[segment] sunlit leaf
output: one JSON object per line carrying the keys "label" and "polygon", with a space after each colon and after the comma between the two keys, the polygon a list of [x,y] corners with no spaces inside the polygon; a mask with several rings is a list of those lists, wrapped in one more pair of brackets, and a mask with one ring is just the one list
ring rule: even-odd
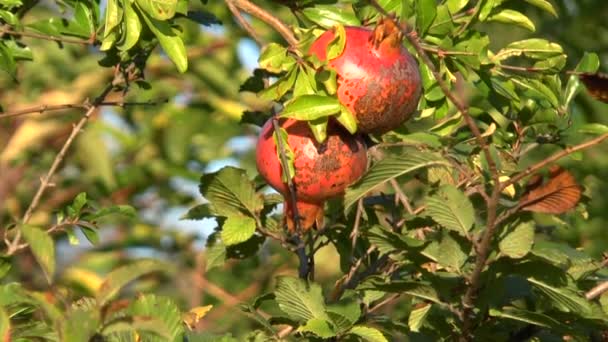
{"label": "sunlit leaf", "polygon": [[520,12],[514,10],[508,9],[503,9],[497,13],[492,15],[487,18],[488,21],[494,21],[503,23],[508,24],[514,24],[533,32],[536,30],[534,23],[526,16]]}
{"label": "sunlit leaf", "polygon": [[237,244],[246,241],[254,235],[256,227],[256,223],[254,219],[250,217],[244,216],[229,216],[226,220],[222,226],[221,235],[222,240],[224,244],[228,246]]}
{"label": "sunlit leaf", "polygon": [[213,173],[202,175],[200,183],[200,191],[203,196],[212,203],[209,204],[214,214],[223,216],[242,215],[256,216],[263,206],[263,202],[261,196],[255,192],[254,185],[249,179],[245,171],[234,167],[225,167],[218,171]]}
{"label": "sunlit leaf", "polygon": [[356,325],[350,329],[349,333],[353,335],[359,336],[361,338],[365,341],[370,342],[388,342],[388,340],[381,331],[375,328],[370,327],[361,325]]}
{"label": "sunlit leaf", "polygon": [[427,199],[427,205],[426,214],[430,216],[433,220],[440,224],[447,229],[453,230],[464,236],[468,235],[468,231],[471,229],[474,222],[474,211],[472,203],[465,194],[452,185],[445,185],[440,188],[437,193]]}
{"label": "sunlit leaf", "polygon": [[499,245],[500,252],[508,257],[516,259],[521,258],[528,254],[530,251],[534,242],[534,225],[528,222],[519,225],[509,231],[505,237],[500,240]]}
{"label": "sunlit leaf", "polygon": [[43,270],[48,282],[51,283],[55,270],[55,249],[54,242],[47,232],[37,227],[25,224],[19,227],[25,239],[29,244],[33,254]]}
{"label": "sunlit leaf", "polygon": [[275,292],[276,300],[281,310],[287,314],[290,318],[306,322],[313,318],[330,320],[325,311],[325,306],[321,288],[316,284],[307,284],[302,280],[297,278],[285,276],[281,276],[277,278],[277,283]]}

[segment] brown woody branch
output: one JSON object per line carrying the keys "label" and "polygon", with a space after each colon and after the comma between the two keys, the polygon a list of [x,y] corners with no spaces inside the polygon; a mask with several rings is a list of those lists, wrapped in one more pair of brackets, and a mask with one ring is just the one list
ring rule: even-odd
{"label": "brown woody branch", "polygon": [[226,3],[229,9],[242,27],[257,44],[261,47],[265,45],[264,41],[260,38],[258,34],[253,28],[249,22],[245,19],[239,10],[235,5],[232,0],[226,0]]}
{"label": "brown woody branch", "polygon": [[507,187],[518,182],[524,178],[536,172],[552,163],[573,153],[592,147],[601,143],[608,138],[608,132],[603,134],[597,137],[577,145],[571,147],[567,147],[561,151],[529,167],[525,170],[520,173],[501,183],[499,187],[501,191]]}
{"label": "brown woody branch", "polygon": [[[466,341],[470,340],[471,321],[471,316],[475,298],[480,285],[480,280],[481,274],[486,265],[491,248],[491,244],[496,228],[495,222],[497,215],[498,203],[501,191],[500,186],[499,176],[495,161],[489,150],[486,139],[482,134],[474,119],[471,116],[468,110],[468,106],[452,92],[447,84],[443,79],[432,61],[427,54],[422,45],[416,32],[404,23],[400,26],[402,32],[416,51],[421,59],[428,67],[444,94],[454,105],[459,110],[485,156],[494,183],[493,190],[487,205],[486,227],[482,234],[480,243],[478,244],[475,267],[469,281],[469,285],[462,300],[463,308],[463,325],[462,340]],[[372,5],[381,13],[388,17],[392,16],[375,0],[369,0]]]}
{"label": "brown woody branch", "polygon": [[[84,103],[73,103],[71,104],[49,105],[42,105],[13,111],[3,112],[0,113],[0,119],[31,114],[42,114],[46,112],[66,110],[67,109],[89,109],[92,104]],[[168,99],[163,101],[155,101],[135,102],[115,101],[101,102],[96,107],[107,106],[125,107],[130,106],[153,106],[164,102],[168,102]]]}
{"label": "brown woody branch", "polygon": [[275,29],[287,42],[290,46],[295,47],[297,46],[298,42],[294,35],[293,31],[283,22],[278,18],[260,7],[247,0],[226,0],[230,3],[239,9],[263,21],[267,24]]}
{"label": "brown woody branch", "polygon": [[[51,185],[50,181],[64,159],[68,150],[76,138],[95,111],[113,89],[116,86],[124,81],[121,73],[117,72],[112,82],[106,86],[99,96],[90,104],[87,99],[83,104],[88,109],[85,114],[73,127],[72,131],[57,155],[54,160],[46,175],[41,178],[41,182],[33,198],[22,219],[22,224],[28,223],[34,211],[38,206],[43,195],[47,188]],[[6,255],[10,256],[27,245],[21,244],[21,231],[18,227],[16,233],[12,241],[8,245]]]}

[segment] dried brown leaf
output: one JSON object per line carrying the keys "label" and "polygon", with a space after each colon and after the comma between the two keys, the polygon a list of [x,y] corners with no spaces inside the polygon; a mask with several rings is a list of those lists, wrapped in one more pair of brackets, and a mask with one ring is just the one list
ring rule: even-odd
{"label": "dried brown leaf", "polygon": [[526,192],[519,201],[521,210],[551,214],[561,214],[566,212],[575,207],[581,198],[582,190],[571,173],[558,166],[554,166],[550,170],[549,178],[544,182],[540,182],[541,178],[533,177],[530,183],[527,183]]}
{"label": "dried brown leaf", "polygon": [[596,99],[603,102],[608,103],[608,74],[598,73],[580,73],[578,75],[581,80],[586,87],[590,95]]}

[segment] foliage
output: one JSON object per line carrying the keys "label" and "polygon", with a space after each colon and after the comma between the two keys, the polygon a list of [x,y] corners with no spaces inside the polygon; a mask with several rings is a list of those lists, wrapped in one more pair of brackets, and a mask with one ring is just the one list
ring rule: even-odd
{"label": "foliage", "polygon": [[[600,340],[608,334],[605,243],[607,162],[598,146],[608,138],[608,122],[604,116],[608,85],[599,64],[607,58],[601,24],[608,7],[603,1],[491,0],[445,0],[267,1],[227,0],[223,2],[172,0],[105,1],[71,0],[42,3],[31,0],[0,0],[0,230],[4,239],[0,259],[0,339],[8,341],[193,341],[342,340],[346,341],[439,340]],[[311,43],[328,28],[336,33],[326,52],[330,58],[339,56],[347,43],[344,25],[372,26],[386,16],[403,24],[404,45],[418,60],[424,92],[415,117],[394,132],[367,137],[371,167],[342,197],[326,203],[324,226],[306,234],[286,231],[280,197],[255,176],[252,148],[260,125],[272,115],[306,121],[318,142],[325,141],[328,122],[335,120],[352,134],[358,131],[353,114],[336,99],[337,73],[307,52]],[[294,163],[285,134],[276,134],[286,147],[276,153]],[[256,68],[248,67],[251,54],[259,55]],[[166,224],[177,213],[184,221]],[[294,165],[282,165],[293,175]]]}

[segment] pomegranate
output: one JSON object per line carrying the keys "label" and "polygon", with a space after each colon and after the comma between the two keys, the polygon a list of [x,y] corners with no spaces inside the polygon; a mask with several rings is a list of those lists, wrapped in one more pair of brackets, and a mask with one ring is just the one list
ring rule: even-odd
{"label": "pomegranate", "polygon": [[[316,141],[306,122],[292,119],[279,119],[279,126],[286,130],[288,135],[287,142],[294,154],[294,162],[295,174],[293,180],[296,190],[297,200],[296,207],[298,211],[300,226],[303,230],[310,229],[314,223],[321,224],[323,217],[323,205],[325,200],[342,195],[347,186],[362,176],[367,166],[367,153],[363,138],[358,135],[352,135],[337,124],[330,122],[327,129],[327,140],[321,144]],[[263,127],[257,142],[256,155],[257,168],[262,177],[275,189],[285,196],[285,215],[289,229],[293,231],[295,227],[293,220],[293,206],[288,185],[283,182],[281,165],[277,153],[277,148],[273,137],[274,127],[270,118]]]}
{"label": "pomegranate", "polygon": [[[342,54],[328,62],[329,67],[337,72],[337,94],[339,101],[353,113],[357,121],[360,132],[382,134],[398,127],[413,115],[421,95],[421,78],[416,59],[402,46],[402,33],[391,18],[380,22],[374,30],[361,27],[345,27],[346,41]],[[334,38],[334,32],[330,30],[322,34],[311,46],[310,53],[315,55],[322,61],[326,60],[326,50],[328,45]]]}

